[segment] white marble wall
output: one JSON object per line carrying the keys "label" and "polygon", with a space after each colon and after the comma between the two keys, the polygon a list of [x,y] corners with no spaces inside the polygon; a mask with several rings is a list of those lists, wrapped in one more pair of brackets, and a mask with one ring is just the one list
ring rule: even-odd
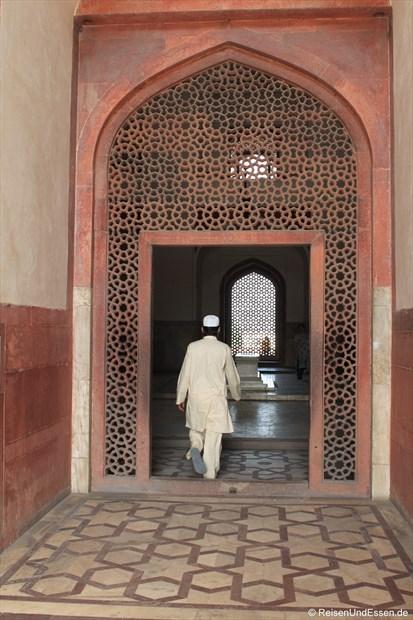
{"label": "white marble wall", "polygon": [[75,287],[73,301],[73,361],[72,406],[72,492],[85,493],[89,491],[90,465],[90,390],[91,346],[91,289],[87,287]]}
{"label": "white marble wall", "polygon": [[372,380],[372,493],[373,499],[384,499],[389,497],[390,487],[390,449],[391,377],[391,322],[392,318],[391,287],[376,287],[373,293],[373,329]]}

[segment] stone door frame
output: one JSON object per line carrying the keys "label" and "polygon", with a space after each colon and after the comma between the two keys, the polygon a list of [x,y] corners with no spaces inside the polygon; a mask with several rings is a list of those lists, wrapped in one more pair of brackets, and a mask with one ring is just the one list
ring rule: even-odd
{"label": "stone door frame", "polygon": [[[241,231],[197,232],[142,231],[139,240],[139,263],[138,286],[139,293],[138,312],[138,353],[140,372],[138,376],[137,421],[137,447],[136,490],[149,487],[155,491],[198,494],[208,493],[223,494],[229,491],[253,495],[261,494],[268,495],[288,490],[290,494],[302,493],[318,487],[323,474],[323,394],[324,285],[324,234],[318,231]],[[150,419],[151,397],[151,356],[153,269],[153,248],[157,246],[181,247],[186,246],[249,246],[271,246],[306,245],[310,247],[310,267],[309,271],[310,289],[310,348],[311,352],[310,391],[309,483],[290,483],[231,480],[225,481],[218,479],[212,481],[196,480],[176,480],[151,477],[151,442]]]}

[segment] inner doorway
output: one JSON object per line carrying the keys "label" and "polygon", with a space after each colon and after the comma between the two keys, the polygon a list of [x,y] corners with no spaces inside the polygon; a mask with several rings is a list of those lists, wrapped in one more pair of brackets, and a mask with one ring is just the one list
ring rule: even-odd
{"label": "inner doorway", "polygon": [[302,369],[302,375],[298,379],[296,368],[298,342],[309,337],[309,245],[181,246],[154,246],[152,260],[152,350],[151,405],[151,476],[155,478],[190,480],[198,478],[184,455],[188,446],[188,431],[185,427],[185,419],[175,406],[176,380],[189,342],[199,339],[202,315],[213,313],[220,316],[222,325],[220,338],[230,346],[241,376],[242,400],[240,404],[230,403],[230,410],[234,425],[234,433],[224,437],[219,479],[223,481],[296,483],[308,481],[308,452],[310,421],[310,367],[308,354]]}

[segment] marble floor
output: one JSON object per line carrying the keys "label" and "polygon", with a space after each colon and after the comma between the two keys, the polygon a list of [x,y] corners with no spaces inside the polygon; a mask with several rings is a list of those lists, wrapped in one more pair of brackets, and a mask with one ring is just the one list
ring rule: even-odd
{"label": "marble floor", "polygon": [[[218,478],[223,480],[254,481],[281,481],[308,480],[308,450],[271,450],[251,449],[229,450],[223,449],[221,456],[221,466]],[[188,461],[185,457],[186,450],[182,448],[166,447],[155,447],[152,452],[152,476],[180,478],[203,478],[194,472],[191,461]]]}
{"label": "marble floor", "polygon": [[294,620],[316,616],[319,609],[340,610],[405,611],[404,617],[413,617],[412,532],[393,504],[359,500],[313,501],[232,497],[116,496],[91,494],[69,496],[3,553],[0,575],[0,614],[5,619],[110,618],[152,620]]}
{"label": "marble floor", "polygon": [[[235,432],[229,437],[236,438],[294,440],[307,440],[309,432],[309,406],[307,401],[241,401],[240,403],[228,402]],[[185,417],[177,408],[173,400],[163,399],[153,399],[152,404],[152,435],[156,438],[187,438],[188,432],[185,426]]]}

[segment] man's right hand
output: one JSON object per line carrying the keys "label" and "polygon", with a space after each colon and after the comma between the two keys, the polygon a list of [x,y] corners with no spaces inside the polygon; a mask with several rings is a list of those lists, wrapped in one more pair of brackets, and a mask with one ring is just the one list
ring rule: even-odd
{"label": "man's right hand", "polygon": [[183,413],[185,410],[185,402],[177,404],[178,409]]}

